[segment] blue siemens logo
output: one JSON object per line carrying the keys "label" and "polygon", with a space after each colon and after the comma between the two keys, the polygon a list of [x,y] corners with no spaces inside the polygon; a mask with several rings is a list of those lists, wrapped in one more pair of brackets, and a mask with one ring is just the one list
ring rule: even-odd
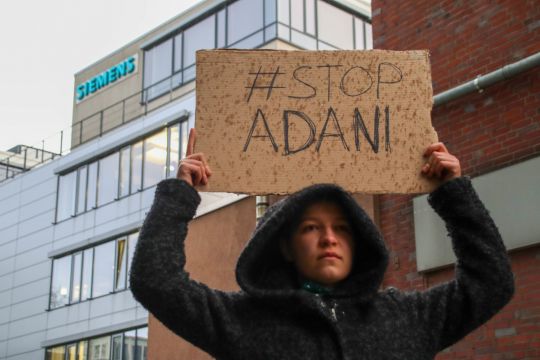
{"label": "blue siemens logo", "polygon": [[77,86],[76,91],[76,98],[78,103],[90,95],[103,88],[123,78],[132,73],[136,70],[136,56],[132,56],[100,74]]}

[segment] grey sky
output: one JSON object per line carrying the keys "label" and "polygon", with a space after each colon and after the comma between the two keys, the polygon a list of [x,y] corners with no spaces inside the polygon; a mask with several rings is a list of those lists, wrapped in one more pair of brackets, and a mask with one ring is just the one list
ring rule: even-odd
{"label": "grey sky", "polygon": [[6,150],[18,144],[41,146],[42,139],[51,144],[57,139],[60,131],[68,129],[72,119],[73,85],[75,73],[195,4],[201,0],[52,0],[48,1],[34,0],[1,0],[0,5],[0,41],[2,49],[0,57],[0,150]]}

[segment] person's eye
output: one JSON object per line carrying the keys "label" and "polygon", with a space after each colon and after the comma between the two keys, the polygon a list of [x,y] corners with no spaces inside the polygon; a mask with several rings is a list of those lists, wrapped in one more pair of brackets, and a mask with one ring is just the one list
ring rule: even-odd
{"label": "person's eye", "polygon": [[351,229],[349,225],[347,224],[341,224],[336,227],[338,231],[344,232],[347,233],[351,233]]}
{"label": "person's eye", "polygon": [[306,233],[309,232],[317,230],[317,226],[314,224],[307,224],[302,227],[302,232]]}

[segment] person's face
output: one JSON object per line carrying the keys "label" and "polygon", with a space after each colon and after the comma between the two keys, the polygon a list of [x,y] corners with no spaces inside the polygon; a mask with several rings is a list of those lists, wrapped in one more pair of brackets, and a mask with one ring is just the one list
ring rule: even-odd
{"label": "person's face", "polygon": [[309,280],[328,286],[334,285],[345,279],[349,274],[353,265],[354,247],[351,227],[344,213],[338,205],[330,203],[315,203],[307,208],[302,216],[298,226],[289,242],[282,247],[284,256],[295,264],[297,270],[301,276]]}

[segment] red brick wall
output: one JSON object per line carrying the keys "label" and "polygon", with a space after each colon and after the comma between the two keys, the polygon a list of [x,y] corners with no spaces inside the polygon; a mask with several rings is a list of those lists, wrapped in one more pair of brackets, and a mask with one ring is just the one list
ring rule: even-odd
{"label": "red brick wall", "polygon": [[[433,85],[436,94],[486,73],[540,51],[540,4],[537,0],[459,1],[418,1],[372,0],[374,47],[381,49],[403,50],[410,49],[429,49],[431,54]],[[433,123],[441,140],[460,158],[464,174],[475,176],[540,155],[540,66],[486,89],[482,93],[474,93],[433,109]],[[492,320],[460,342],[441,353],[436,359],[540,359],[540,245],[512,252],[511,258],[516,280],[516,295],[510,304]],[[422,274],[417,273],[411,196],[380,196],[380,225],[391,252],[391,261],[384,284],[407,289],[422,289],[452,277],[454,270],[448,269]],[[510,183],[508,188],[500,191],[511,191]]]}

